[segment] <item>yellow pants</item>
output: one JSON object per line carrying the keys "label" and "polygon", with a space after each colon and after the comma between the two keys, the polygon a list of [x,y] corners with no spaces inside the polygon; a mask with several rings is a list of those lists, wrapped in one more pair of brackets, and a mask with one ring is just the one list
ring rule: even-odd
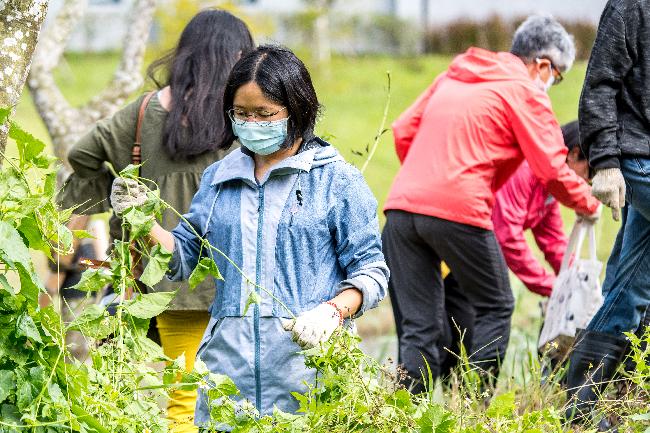
{"label": "yellow pants", "polygon": [[[157,317],[157,326],[165,355],[174,359],[185,352],[186,366],[188,371],[192,370],[197,351],[203,334],[208,324],[210,316],[208,312],[198,311],[166,311]],[[193,424],[197,391],[185,391],[179,390],[171,393],[167,408],[167,415],[170,422],[170,433],[195,433],[199,430]]]}

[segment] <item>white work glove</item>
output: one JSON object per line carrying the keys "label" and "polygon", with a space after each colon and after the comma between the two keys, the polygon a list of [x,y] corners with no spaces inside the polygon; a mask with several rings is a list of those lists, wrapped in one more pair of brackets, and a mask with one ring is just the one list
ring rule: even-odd
{"label": "white work glove", "polygon": [[117,216],[121,216],[128,208],[141,206],[147,201],[147,189],[144,185],[139,183],[135,180],[118,177],[113,182],[110,197],[111,206]]}
{"label": "white work glove", "polygon": [[625,205],[626,187],[624,178],[620,169],[616,168],[605,168],[597,171],[592,182],[592,195],[602,202],[606,206],[612,208],[612,215],[614,220],[619,221],[620,217],[620,211]]}
{"label": "white work glove", "polygon": [[292,339],[305,350],[327,341],[333,333],[341,324],[342,320],[340,311],[332,305],[327,303],[322,303],[313,309],[303,313],[295,319],[282,319],[282,325],[285,330],[292,332]]}

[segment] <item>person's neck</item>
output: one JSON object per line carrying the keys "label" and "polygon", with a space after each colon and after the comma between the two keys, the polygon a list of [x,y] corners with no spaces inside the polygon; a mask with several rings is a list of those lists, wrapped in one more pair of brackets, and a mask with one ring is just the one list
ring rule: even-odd
{"label": "person's neck", "polygon": [[280,150],[269,155],[265,155],[253,154],[253,158],[255,163],[255,177],[258,182],[263,178],[272,167],[283,160],[295,155],[296,155],[302,143],[302,139],[300,137],[291,147]]}

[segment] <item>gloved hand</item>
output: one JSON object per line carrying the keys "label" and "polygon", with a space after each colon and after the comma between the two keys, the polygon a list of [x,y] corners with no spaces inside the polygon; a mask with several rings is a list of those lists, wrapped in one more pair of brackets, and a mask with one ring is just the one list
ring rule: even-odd
{"label": "gloved hand", "polygon": [[341,325],[342,321],[341,312],[331,304],[323,303],[313,309],[303,313],[295,319],[282,319],[282,326],[287,331],[291,331],[293,340],[304,349],[308,349],[328,340],[334,331]]}
{"label": "gloved hand", "polygon": [[115,214],[120,217],[129,208],[143,205],[147,199],[147,188],[143,185],[132,179],[118,177],[113,182],[110,197],[110,202]]}
{"label": "gloved hand", "polygon": [[625,206],[626,187],[624,178],[619,168],[605,168],[597,171],[592,182],[592,194],[606,206],[611,207],[614,220],[619,221],[621,208]]}

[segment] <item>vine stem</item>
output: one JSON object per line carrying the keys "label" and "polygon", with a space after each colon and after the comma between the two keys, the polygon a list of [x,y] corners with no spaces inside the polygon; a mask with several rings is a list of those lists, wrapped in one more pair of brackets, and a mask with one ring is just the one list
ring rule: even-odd
{"label": "vine stem", "polygon": [[390,105],[391,101],[391,75],[390,71],[386,71],[387,81],[387,94],[383,112],[382,120],[378,129],[372,145],[370,149],[369,153],[360,170],[362,174],[364,173],[375,154],[378,147],[379,141],[381,137],[386,131],[385,127],[387,120]]}

